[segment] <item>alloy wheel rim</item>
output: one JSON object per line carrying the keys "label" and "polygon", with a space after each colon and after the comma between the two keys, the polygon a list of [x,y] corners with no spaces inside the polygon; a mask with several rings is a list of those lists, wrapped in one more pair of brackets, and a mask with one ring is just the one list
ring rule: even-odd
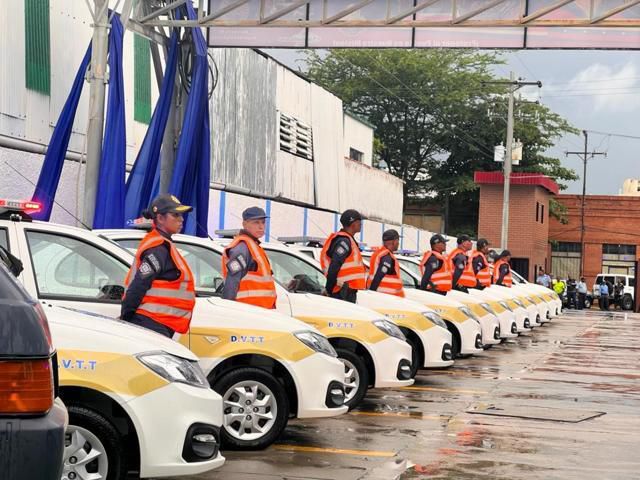
{"label": "alloy wheel rim", "polygon": [[105,447],[96,435],[90,431],[82,427],[74,425],[69,425],[65,434],[65,444],[63,466],[62,480],[99,480],[107,478],[109,467],[109,463]]}
{"label": "alloy wheel rim", "polygon": [[225,430],[233,437],[239,440],[250,441],[261,438],[271,430],[276,420],[278,411],[277,402],[273,393],[266,385],[257,381],[243,381],[235,384],[226,391],[223,397],[223,420]]}
{"label": "alloy wheel rim", "polygon": [[345,399],[345,403],[350,402],[355,396],[359,388],[360,382],[360,377],[355,365],[346,359],[341,358],[339,359],[344,365],[344,377]]}

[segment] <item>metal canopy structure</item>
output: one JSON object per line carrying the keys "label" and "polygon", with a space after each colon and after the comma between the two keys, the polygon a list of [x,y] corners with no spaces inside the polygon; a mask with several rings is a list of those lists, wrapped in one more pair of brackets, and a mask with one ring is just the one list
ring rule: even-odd
{"label": "metal canopy structure", "polygon": [[195,0],[198,8],[198,20],[174,20],[171,11],[188,0],[141,0],[145,7],[132,9],[131,21],[137,28],[152,31],[165,26],[207,27],[210,46],[230,47],[321,48],[339,47],[362,48],[383,48],[387,47],[414,48],[444,47],[455,48],[514,48],[640,49],[640,0]]}

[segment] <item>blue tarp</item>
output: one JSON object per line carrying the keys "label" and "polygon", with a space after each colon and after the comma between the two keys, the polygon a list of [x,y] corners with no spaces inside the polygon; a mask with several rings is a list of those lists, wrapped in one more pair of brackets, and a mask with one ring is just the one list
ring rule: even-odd
{"label": "blue tarp", "polygon": [[170,109],[175,80],[178,52],[178,34],[174,31],[171,36],[169,51],[165,72],[158,100],[152,116],[150,124],[135,162],[126,184],[126,197],[124,213],[125,222],[139,217],[142,211],[149,206],[153,194],[157,193],[159,178],[159,161],[161,147]]}
{"label": "blue tarp", "polygon": [[126,136],[123,68],[123,37],[124,31],[119,15],[113,15],[109,37],[109,88],[105,129],[99,175],[93,224],[93,229],[116,228],[122,228],[124,224],[126,154]]}
{"label": "blue tarp", "polygon": [[[207,229],[209,198],[210,168],[210,139],[208,97],[208,63],[206,42],[200,28],[192,28],[190,32],[192,36],[194,52],[191,86],[185,112],[181,134],[177,148],[175,165],[169,191],[176,196],[183,202],[194,206],[194,211],[186,216],[184,232],[202,237],[208,236]],[[187,1],[186,6],[187,18],[193,20],[198,18],[191,3]]]}
{"label": "blue tarp", "polygon": [[91,57],[91,44],[85,54],[77,73],[69,95],[54,129],[45,157],[39,178],[32,199],[42,204],[42,210],[31,216],[36,219],[48,221],[50,217],[70,138],[75,115],[84,83],[84,79]]}

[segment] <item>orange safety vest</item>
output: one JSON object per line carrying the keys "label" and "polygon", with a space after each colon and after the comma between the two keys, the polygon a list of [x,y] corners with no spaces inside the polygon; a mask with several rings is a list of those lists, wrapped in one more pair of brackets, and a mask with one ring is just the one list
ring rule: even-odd
{"label": "orange safety vest", "polygon": [[448,257],[452,274],[456,267],[453,262],[455,257],[460,254],[464,255],[466,259],[465,267],[461,275],[458,279],[458,284],[465,287],[475,287],[477,283],[476,277],[473,269],[471,260],[468,254],[460,248],[456,248]]}
{"label": "orange safety vest", "polygon": [[450,262],[440,253],[433,251],[426,251],[420,263],[420,267],[421,275],[424,276],[425,269],[425,265],[432,255],[439,259],[443,265],[438,270],[433,272],[430,280],[435,284],[438,291],[445,293],[452,289],[452,273],[450,267]]}
{"label": "orange safety vest", "polygon": [[161,245],[166,242],[170,248],[170,255],[176,267],[180,272],[180,276],[175,280],[165,280],[155,279],[136,310],[136,314],[144,315],[166,326],[179,333],[184,333],[188,331],[195,303],[195,288],[193,275],[186,261],[172,242],[164,237],[155,228],[145,236],[140,243],[137,251],[135,260],[125,279],[125,286],[129,286],[142,262],[142,254],[149,249]]}
{"label": "orange safety vest", "polygon": [[503,264],[508,266],[509,270],[508,274],[504,277],[501,285],[507,287],[511,287],[513,282],[512,279],[511,269],[510,265],[507,261],[503,260],[499,260],[495,262],[494,269],[494,275],[493,280],[496,284],[500,276],[500,268]]}
{"label": "orange safety vest", "polygon": [[234,239],[229,246],[224,249],[222,260],[222,268],[223,278],[226,279],[227,273],[228,251],[237,246],[240,242],[244,242],[248,246],[252,259],[257,263],[257,270],[247,272],[240,282],[238,292],[235,300],[244,303],[269,309],[275,309],[276,305],[277,295],[275,283],[273,278],[271,266],[268,258],[265,252],[253,238],[245,234],[239,234]]}
{"label": "orange safety vest", "polygon": [[369,289],[378,269],[380,260],[387,255],[390,255],[394,262],[394,272],[391,272],[384,275],[377,289],[378,292],[394,295],[401,297],[405,297],[402,280],[401,281],[399,262],[391,251],[384,247],[383,247],[374,252],[370,259],[370,267],[369,276],[367,282],[367,286]]}
{"label": "orange safety vest", "polygon": [[490,268],[489,263],[486,257],[482,252],[475,250],[472,254],[470,258],[471,265],[473,269],[473,262],[478,256],[482,257],[484,263],[484,267],[480,271],[476,273],[476,278],[480,284],[485,287],[490,287],[492,274]]}
{"label": "orange safety vest", "polygon": [[362,290],[366,289],[366,270],[359,247],[351,235],[342,231],[331,234],[326,240],[322,249],[320,263],[325,276],[327,275],[331,259],[328,255],[329,248],[336,237],[341,236],[348,238],[351,243],[351,252],[342,265],[338,273],[336,285],[331,293],[338,293],[345,282],[351,290]]}

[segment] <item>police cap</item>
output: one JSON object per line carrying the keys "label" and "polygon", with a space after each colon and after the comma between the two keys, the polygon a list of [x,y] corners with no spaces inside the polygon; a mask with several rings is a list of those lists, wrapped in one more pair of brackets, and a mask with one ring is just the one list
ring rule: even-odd
{"label": "police cap", "polygon": [[340,223],[344,226],[342,227],[347,227],[355,222],[355,221],[362,220],[363,216],[356,210],[352,209],[348,209],[343,212],[340,218]]}
{"label": "police cap", "polygon": [[489,241],[488,240],[484,238],[480,238],[477,242],[477,248],[480,249],[481,249],[489,245]]}
{"label": "police cap", "polygon": [[435,234],[430,238],[430,242],[431,246],[433,246],[437,244],[444,243],[446,244],[446,239],[440,234]]}
{"label": "police cap", "polygon": [[149,211],[154,218],[157,214],[178,213],[187,213],[193,210],[193,207],[187,205],[183,205],[178,198],[170,194],[162,194],[155,197],[151,203]]}
{"label": "police cap", "polygon": [[471,237],[469,235],[463,234],[457,237],[457,244],[459,245],[465,242],[470,241],[471,241]]}
{"label": "police cap", "polygon": [[256,206],[247,208],[243,211],[242,216],[243,221],[263,219],[269,218],[265,211],[259,207]]}
{"label": "police cap", "polygon": [[399,239],[401,237],[396,229],[390,229],[383,232],[382,239],[384,241],[390,241]]}

